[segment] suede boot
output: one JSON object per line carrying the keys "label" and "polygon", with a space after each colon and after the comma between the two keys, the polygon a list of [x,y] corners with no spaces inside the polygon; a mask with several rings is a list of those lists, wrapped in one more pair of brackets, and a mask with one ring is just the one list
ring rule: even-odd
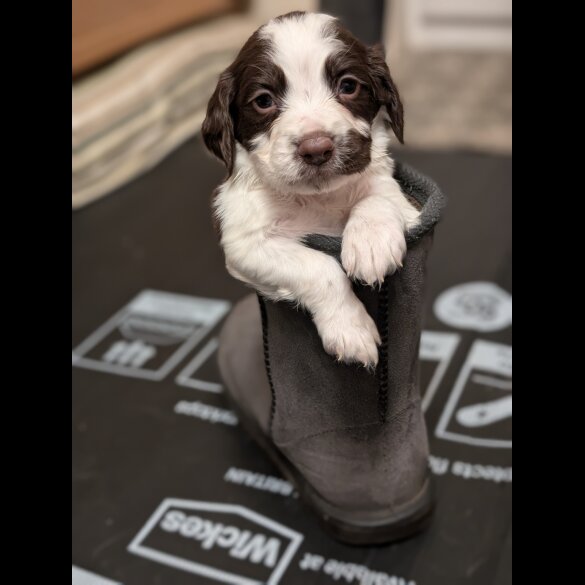
{"label": "suede boot", "polygon": [[[341,364],[325,352],[310,315],[286,302],[275,302],[251,295],[238,304],[226,321],[221,334],[218,359],[228,396],[244,427],[273,460],[285,477],[295,484],[303,501],[313,510],[325,528],[336,538],[349,544],[377,544],[403,539],[424,528],[430,517],[433,505],[428,464],[428,443],[418,384],[418,359],[426,259],[431,246],[433,229],[444,207],[444,197],[432,181],[406,165],[396,163],[395,175],[405,194],[421,207],[421,224],[407,234],[408,251],[401,270],[386,278],[380,290],[354,283],[355,292],[377,324],[382,339],[376,371],[372,372],[360,366]],[[307,245],[339,258],[342,239],[316,235],[307,238]]]}

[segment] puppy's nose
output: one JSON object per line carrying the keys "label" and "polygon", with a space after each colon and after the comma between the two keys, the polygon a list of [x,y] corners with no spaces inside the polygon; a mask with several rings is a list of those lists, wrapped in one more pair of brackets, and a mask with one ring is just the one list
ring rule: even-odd
{"label": "puppy's nose", "polygon": [[306,163],[318,166],[328,161],[332,156],[334,148],[333,142],[330,137],[323,135],[314,135],[303,138],[298,147],[298,154],[303,158]]}

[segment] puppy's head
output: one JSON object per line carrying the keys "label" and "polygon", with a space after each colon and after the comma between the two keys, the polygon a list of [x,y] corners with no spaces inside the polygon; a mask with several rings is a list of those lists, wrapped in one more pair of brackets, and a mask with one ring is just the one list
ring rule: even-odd
{"label": "puppy's head", "polygon": [[349,176],[364,170],[371,162],[372,124],[380,111],[385,125],[389,125],[402,143],[403,133],[403,109],[397,89],[392,80],[381,46],[367,48],[340,25],[339,21],[327,15],[295,12],[276,18],[256,31],[248,40],[231,66],[223,72],[209,104],[202,130],[206,146],[227,165],[229,175],[233,172],[238,150],[248,160],[263,181],[277,190],[309,194],[332,189],[343,184]]}

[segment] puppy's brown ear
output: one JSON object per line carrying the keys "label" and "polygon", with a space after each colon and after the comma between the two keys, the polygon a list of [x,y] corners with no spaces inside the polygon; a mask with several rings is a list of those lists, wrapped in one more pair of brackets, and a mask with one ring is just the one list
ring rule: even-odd
{"label": "puppy's brown ear", "polygon": [[381,105],[385,105],[390,119],[390,124],[395,135],[402,144],[404,143],[403,137],[404,131],[404,115],[403,106],[396,86],[391,77],[390,72],[385,60],[385,53],[383,45],[379,44],[372,47],[368,48],[368,53],[369,71],[374,92],[375,97]]}
{"label": "puppy's brown ear", "polygon": [[235,148],[234,126],[230,111],[230,107],[235,94],[235,85],[233,75],[229,69],[221,74],[216,88],[208,104],[206,117],[202,125],[202,133],[204,141],[208,149],[224,162],[228,170],[228,175],[232,175],[234,162]]}

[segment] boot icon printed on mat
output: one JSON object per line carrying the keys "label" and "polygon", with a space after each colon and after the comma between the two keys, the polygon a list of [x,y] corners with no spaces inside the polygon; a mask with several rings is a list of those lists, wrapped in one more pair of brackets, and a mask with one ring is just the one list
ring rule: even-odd
{"label": "boot icon printed on mat", "polygon": [[219,342],[218,338],[214,337],[209,340],[178,374],[175,379],[176,383],[182,386],[214,393],[219,393],[223,392],[223,387],[217,366],[215,357]]}
{"label": "boot icon printed on mat", "polygon": [[121,340],[114,343],[106,353],[102,357],[103,361],[110,363],[116,363],[123,366],[128,365],[132,367],[141,367],[150,359],[156,355],[156,349],[151,345],[146,344],[139,340],[130,342]]}
{"label": "boot icon printed on mat", "polygon": [[231,303],[218,299],[209,299],[146,289],[75,348],[72,353],[72,365],[110,373],[155,380],[161,380],[204,339],[211,330],[228,312]]}
{"label": "boot icon printed on mat", "polygon": [[436,436],[443,439],[478,446],[496,448],[512,448],[512,346],[480,340],[476,340],[473,344],[448,399],[435,431]]}

